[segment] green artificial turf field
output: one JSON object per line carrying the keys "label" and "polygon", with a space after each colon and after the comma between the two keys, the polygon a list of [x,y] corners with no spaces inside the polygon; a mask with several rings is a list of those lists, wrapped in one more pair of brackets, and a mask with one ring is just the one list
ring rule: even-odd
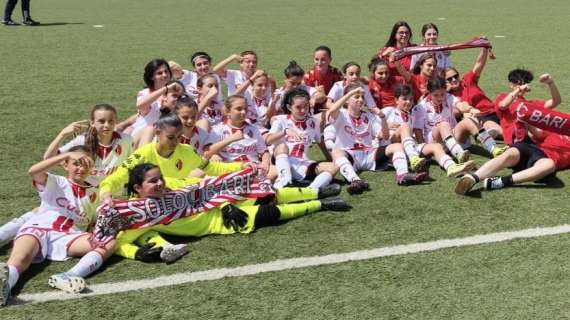
{"label": "green artificial turf field", "polygon": [[[269,72],[281,83],[283,69],[292,58],[308,69],[314,48],[324,43],[333,49],[333,65],[338,67],[352,59],[365,66],[370,56],[383,46],[395,21],[405,19],[413,28],[415,42],[419,42],[421,25],[430,21],[438,24],[441,44],[463,41],[480,34],[488,35],[498,59],[488,62],[480,83],[490,98],[508,89],[506,75],[513,68],[524,66],[538,74],[550,72],[563,95],[562,111],[570,112],[566,100],[570,93],[567,63],[570,3],[563,1],[438,1],[430,3],[416,0],[401,2],[367,1],[239,1],[107,0],[91,1],[47,0],[31,2],[33,17],[45,24],[39,27],[0,27],[3,80],[0,84],[0,138],[2,145],[0,160],[0,224],[38,205],[38,199],[26,171],[39,160],[48,144],[67,123],[86,118],[93,104],[106,101],[116,106],[123,117],[135,112],[135,95],[143,86],[142,76],[144,65],[152,58],[163,57],[190,68],[190,54],[201,49],[208,52],[216,62],[236,52],[252,49],[259,54],[259,67]],[[66,301],[0,308],[0,319],[135,318],[155,319],[221,318],[378,319],[561,319],[569,317],[567,259],[569,235],[531,239],[294,270]],[[397,187],[393,180],[393,172],[363,173],[374,191],[358,196],[341,195],[355,208],[347,213],[321,212],[247,235],[207,237],[190,243],[191,254],[169,266],[114,259],[100,272],[87,280],[91,284],[150,278],[177,273],[268,262],[277,259],[312,256],[505,231],[565,224],[568,219],[568,172],[559,173],[560,185],[548,186],[531,184],[502,191],[477,193],[472,197],[459,197],[453,193],[454,183],[435,165],[431,166],[432,181],[423,186]],[[47,276],[69,268],[75,261],[47,264],[32,268],[33,277],[26,277],[15,293],[27,294],[48,291]],[[452,53],[453,64],[463,73],[472,67],[479,50],[465,50]],[[535,81],[531,98],[547,98],[547,89]],[[6,261],[10,248],[1,248],[0,261]],[[480,166],[487,158],[475,155],[474,159]],[[20,20],[18,6],[13,17]]]}

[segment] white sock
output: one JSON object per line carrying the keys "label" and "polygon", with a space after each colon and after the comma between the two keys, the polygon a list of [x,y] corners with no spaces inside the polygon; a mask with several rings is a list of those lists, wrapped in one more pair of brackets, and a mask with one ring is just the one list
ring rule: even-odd
{"label": "white sock", "polygon": [[79,262],[68,271],[68,273],[84,278],[95,271],[100,268],[103,263],[103,258],[101,254],[94,250],[89,252],[81,258]]}
{"label": "white sock", "polygon": [[451,165],[455,164],[454,160],[448,155],[446,154],[441,157],[441,158],[437,160],[439,165],[445,170],[447,171],[447,170]]}
{"label": "white sock", "polygon": [[341,157],[343,158],[339,158],[334,161],[336,165],[340,168],[340,172],[343,177],[349,182],[352,182],[356,180],[361,180],[356,173],[352,165],[349,160],[345,157]]}
{"label": "white sock", "polygon": [[10,264],[8,266],[8,284],[10,287],[10,289],[14,288],[14,287],[20,278],[20,273],[17,268]]}
{"label": "white sock", "polygon": [[32,210],[19,217],[16,217],[0,227],[0,245],[8,242],[14,239],[18,231],[23,224],[27,221],[35,214]]}
{"label": "white sock", "polygon": [[400,175],[408,173],[408,165],[406,156],[403,152],[399,151],[395,151],[392,157],[392,163],[394,166],[396,170],[396,175]]}
{"label": "white sock", "polygon": [[283,186],[284,186],[292,182],[291,166],[289,160],[289,158],[287,154],[280,154],[275,156],[275,162],[276,168],[278,172],[278,176],[277,180],[280,181]]}
{"label": "white sock", "polygon": [[480,143],[488,152],[492,152],[492,151],[496,144],[495,140],[494,140],[484,128],[481,128],[476,136],[477,139]]}
{"label": "white sock", "polygon": [[405,153],[409,159],[415,156],[419,156],[419,152],[418,152],[415,140],[411,137],[407,137],[402,140],[402,142]]}
{"label": "white sock", "polygon": [[316,176],[315,178],[311,184],[308,186],[318,191],[320,187],[328,185],[332,181],[333,177],[329,172],[323,172]]}
{"label": "white sock", "polygon": [[457,155],[464,151],[462,147],[461,146],[452,135],[447,136],[449,137],[444,138],[445,144],[448,149],[454,157],[457,157]]}

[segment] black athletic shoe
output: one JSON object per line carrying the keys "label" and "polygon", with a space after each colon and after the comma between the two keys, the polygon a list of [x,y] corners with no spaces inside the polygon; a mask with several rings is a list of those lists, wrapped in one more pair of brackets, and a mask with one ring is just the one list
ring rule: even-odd
{"label": "black athletic shoe", "polygon": [[35,21],[31,18],[27,18],[23,20],[23,24],[29,26],[36,26],[40,25],[40,22],[36,21]]}
{"label": "black athletic shoe", "polygon": [[347,211],[351,209],[352,207],[342,199],[338,198],[326,198],[328,199],[324,199],[320,200],[321,204],[321,210],[326,211]]}
{"label": "black athletic shoe", "polygon": [[353,194],[360,194],[366,191],[370,190],[369,184],[366,182],[362,180],[356,180],[352,182],[351,182],[349,186],[347,188],[347,192],[352,195]]}
{"label": "black athletic shoe", "polygon": [[15,26],[20,25],[14,21],[10,19],[6,20],[3,20],[2,23],[3,25],[8,26]]}
{"label": "black athletic shoe", "polygon": [[318,199],[321,199],[338,195],[341,191],[341,187],[338,183],[334,183],[332,184],[328,184],[330,185],[320,187],[318,191]]}

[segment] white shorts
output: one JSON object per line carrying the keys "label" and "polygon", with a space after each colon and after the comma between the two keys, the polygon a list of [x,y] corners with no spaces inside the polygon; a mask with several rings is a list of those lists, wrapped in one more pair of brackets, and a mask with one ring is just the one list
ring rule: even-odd
{"label": "white shorts", "polygon": [[373,149],[359,150],[344,150],[352,156],[353,162],[353,167],[358,171],[364,171],[362,170],[372,171],[376,170],[376,155],[378,148],[371,148]]}
{"label": "white shorts", "polygon": [[291,169],[292,179],[296,181],[305,179],[307,176],[309,167],[315,163],[316,163],[316,161],[297,158],[293,157],[289,157],[289,161],[291,166]]}
{"label": "white shorts", "polygon": [[75,232],[69,233],[56,231],[49,229],[33,227],[25,227],[20,229],[15,239],[17,239],[25,234],[33,237],[37,240],[40,247],[38,253],[33,259],[32,263],[39,263],[47,259],[53,261],[64,261],[69,259],[68,250],[74,241],[83,236],[89,234],[86,232]]}

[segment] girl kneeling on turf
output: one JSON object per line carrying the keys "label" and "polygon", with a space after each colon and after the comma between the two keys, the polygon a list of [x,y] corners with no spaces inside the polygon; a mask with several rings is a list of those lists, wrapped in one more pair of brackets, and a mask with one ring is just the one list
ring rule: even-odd
{"label": "girl kneeling on turf", "polygon": [[274,187],[278,189],[295,181],[304,180],[312,181],[309,187],[316,189],[329,184],[339,169],[331,162],[318,162],[310,160],[308,156],[309,147],[313,142],[320,143],[321,139],[319,119],[309,114],[310,106],[310,98],[308,93],[301,89],[293,89],[285,94],[283,101],[283,108],[287,114],[274,117],[269,134],[266,139],[267,145],[275,145],[274,152],[275,161],[278,177]]}
{"label": "girl kneeling on turf", "polygon": [[[54,261],[64,261],[72,257],[82,257],[78,263],[65,273],[56,274],[51,276],[48,281],[49,286],[68,292],[77,293],[85,289],[85,277],[96,271],[113,252],[114,240],[104,247],[93,249],[89,240],[92,235],[86,231],[94,221],[97,202],[97,190],[84,181],[93,165],[93,160],[89,157],[89,152],[84,146],[77,146],[72,148],[67,152],[40,162],[31,167],[29,171],[41,200],[40,210],[20,228],[14,241],[13,249],[7,263],[0,264],[0,303],[5,306],[10,296],[10,291],[16,284],[21,274],[28,269],[31,263],[38,263],[48,259]],[[61,163],[63,162],[67,177],[50,174],[47,170]]]}

